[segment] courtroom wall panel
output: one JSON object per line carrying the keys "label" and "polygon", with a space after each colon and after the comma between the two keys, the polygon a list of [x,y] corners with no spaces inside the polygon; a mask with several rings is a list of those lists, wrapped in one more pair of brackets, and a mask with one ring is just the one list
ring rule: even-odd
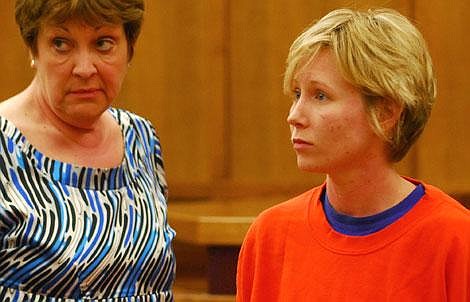
{"label": "courtroom wall panel", "polygon": [[136,55],[131,65],[120,100],[120,105],[151,119],[156,127],[162,143],[167,177],[170,184],[170,194],[189,195],[208,195],[207,190],[222,173],[224,149],[225,79],[224,60],[224,17],[225,9],[223,0],[192,1],[190,6],[187,1],[173,1],[154,0],[146,2],[146,14],[142,33],[137,45]]}
{"label": "courtroom wall panel", "polygon": [[[300,172],[296,166],[295,154],[291,147],[286,119],[291,102],[282,92],[282,81],[285,61],[289,47],[297,35],[313,21],[332,9],[340,7],[392,7],[414,20],[424,35],[430,47],[438,78],[438,98],[428,126],[423,135],[399,168],[402,173],[421,178],[453,193],[470,193],[470,147],[468,113],[470,109],[469,95],[470,83],[466,73],[470,66],[468,51],[470,45],[466,36],[466,22],[470,13],[470,4],[465,1],[380,0],[368,1],[315,1],[311,0],[233,1],[222,0],[180,1],[148,0],[142,34],[137,43],[135,55],[116,106],[129,109],[150,119],[156,127],[163,145],[163,154],[172,198],[189,198],[275,194],[284,192],[290,195],[322,182],[323,176]],[[2,69],[0,76],[0,98],[4,99],[22,90],[33,77],[28,54],[14,22],[14,1],[1,1],[0,8],[2,27],[0,34],[0,62]]]}
{"label": "courtroom wall panel", "polygon": [[0,101],[12,96],[21,91],[28,85],[34,74],[34,73],[30,66],[30,60],[29,55],[18,30],[14,18],[14,1],[0,1],[0,18],[1,22],[0,39],[0,64],[1,68],[0,77]]}
{"label": "courtroom wall panel", "polygon": [[468,74],[470,67],[470,41],[468,37],[468,21],[470,17],[470,1],[416,1],[416,18],[429,45],[438,79],[438,90],[437,99],[428,126],[419,143],[417,160],[418,176],[429,182],[437,185],[446,191],[453,193],[461,193],[470,192],[470,100],[470,78]]}

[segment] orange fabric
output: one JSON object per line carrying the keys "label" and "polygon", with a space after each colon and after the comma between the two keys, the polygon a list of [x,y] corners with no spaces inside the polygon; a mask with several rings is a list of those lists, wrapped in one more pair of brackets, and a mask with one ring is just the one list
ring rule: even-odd
{"label": "orange fabric", "polygon": [[425,184],[425,194],[409,213],[384,229],[371,235],[356,237],[339,234],[330,227],[326,219],[319,199],[323,186],[315,188],[299,196],[265,211],[255,221],[247,234],[240,253],[237,278],[237,301],[323,301],[433,301],[470,302],[470,212],[457,202],[436,188]]}

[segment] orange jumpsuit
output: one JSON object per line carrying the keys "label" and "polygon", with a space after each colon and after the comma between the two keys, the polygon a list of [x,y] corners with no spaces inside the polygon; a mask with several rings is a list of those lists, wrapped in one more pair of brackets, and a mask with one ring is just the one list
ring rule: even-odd
{"label": "orange jumpsuit", "polygon": [[326,219],[320,199],[324,184],[263,212],[253,224],[247,234],[240,253],[237,275],[237,301],[284,301],[428,301],[439,301],[470,302],[470,212],[455,200],[433,186],[424,184],[425,194],[412,209],[399,219],[378,232],[364,236],[347,236],[333,230]]}

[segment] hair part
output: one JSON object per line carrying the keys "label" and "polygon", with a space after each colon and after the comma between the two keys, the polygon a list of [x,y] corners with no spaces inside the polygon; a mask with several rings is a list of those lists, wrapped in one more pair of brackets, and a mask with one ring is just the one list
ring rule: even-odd
{"label": "hair part", "polygon": [[[386,142],[390,160],[395,163],[402,159],[422,132],[429,117],[436,94],[436,82],[429,53],[423,37],[413,24],[405,17],[392,9],[380,9],[361,12],[348,9],[339,9],[329,13],[304,31],[293,43],[289,52],[284,80],[284,92],[290,95],[297,70],[312,60],[321,48],[330,48],[336,57],[338,66],[344,78],[355,86],[361,91],[370,123],[375,132]],[[382,111],[390,105],[399,106],[401,114],[392,129],[385,128],[381,121]]]}
{"label": "hair part", "polygon": [[129,60],[133,57],[135,44],[140,32],[143,19],[144,8],[144,4],[143,0],[16,0],[15,9],[15,18],[20,30],[21,35],[27,46],[32,51],[33,55],[37,55],[37,40],[40,29],[44,24],[50,23],[59,24],[74,18],[85,21],[89,25],[95,26],[103,24],[122,24],[125,33],[128,46],[128,56]]}

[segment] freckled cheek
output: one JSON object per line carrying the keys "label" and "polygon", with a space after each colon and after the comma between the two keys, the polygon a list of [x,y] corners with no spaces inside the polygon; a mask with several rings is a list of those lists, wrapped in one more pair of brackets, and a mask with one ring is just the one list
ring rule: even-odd
{"label": "freckled cheek", "polygon": [[329,119],[327,122],[328,127],[327,128],[327,132],[326,134],[331,144],[340,148],[342,151],[347,153],[349,151],[345,147],[357,139],[356,134],[354,131],[355,124],[355,120],[341,119]]}
{"label": "freckled cheek", "polygon": [[320,114],[321,123],[325,125],[330,133],[334,133],[338,134],[344,131],[348,126],[348,122],[343,119],[329,116],[321,115]]}

